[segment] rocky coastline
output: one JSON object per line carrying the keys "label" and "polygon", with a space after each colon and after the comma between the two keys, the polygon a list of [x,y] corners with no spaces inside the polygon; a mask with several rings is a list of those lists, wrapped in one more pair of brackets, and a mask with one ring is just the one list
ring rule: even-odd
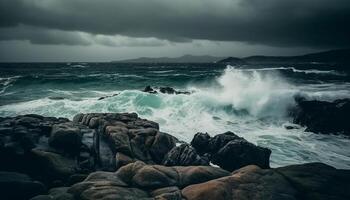
{"label": "rocky coastline", "polygon": [[[179,140],[171,135],[160,131],[157,123],[141,118],[135,113],[90,113],[76,115],[72,121],[64,118],[45,117],[33,114],[14,117],[6,117],[0,118],[0,183],[1,199],[59,200],[64,199],[79,200],[106,199],[156,199],[160,200],[241,199],[350,199],[350,170],[336,169],[323,163],[310,163],[274,168],[270,168],[269,163],[271,150],[253,144],[231,132],[222,133],[212,137],[207,133],[197,133],[189,144]],[[294,116],[301,116],[299,109]],[[349,104],[342,102],[342,106]]]}

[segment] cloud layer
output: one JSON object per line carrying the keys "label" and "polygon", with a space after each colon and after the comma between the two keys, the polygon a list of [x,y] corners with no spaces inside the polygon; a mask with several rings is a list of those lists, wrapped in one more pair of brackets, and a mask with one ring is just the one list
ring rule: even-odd
{"label": "cloud layer", "polygon": [[193,40],[236,41],[282,47],[294,47],[298,46],[311,47],[350,47],[350,4],[349,0],[216,0],[97,0],[0,0],[0,40],[28,40],[33,43],[48,44],[88,45],[94,43],[103,45],[118,46],[122,45],[131,46],[154,46],[167,44],[164,40],[176,42],[187,42]]}

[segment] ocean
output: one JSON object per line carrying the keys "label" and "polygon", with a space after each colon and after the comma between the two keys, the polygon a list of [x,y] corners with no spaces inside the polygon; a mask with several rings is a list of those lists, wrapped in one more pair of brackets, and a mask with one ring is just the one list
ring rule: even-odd
{"label": "ocean", "polygon": [[[196,132],[207,132],[213,136],[227,131],[231,131],[255,144],[272,149],[271,162],[272,167],[309,162],[320,161],[338,168],[350,169],[350,140],[340,135],[325,135],[305,132],[305,126],[287,130],[286,126],[296,126],[288,116],[288,110],[296,105],[293,98],[297,95],[312,99],[330,101],[342,98],[350,98],[350,77],[348,71],[338,71],[332,66],[315,63],[303,64],[275,64],[232,66],[211,63],[205,64],[134,64],[112,63],[1,63],[0,68],[0,117],[13,116],[32,113],[48,116],[72,118],[78,113],[99,112],[136,112],[139,116],[159,123],[161,131],[169,133],[184,141],[190,142]],[[150,94],[141,91],[148,85],[154,87],[169,86],[181,91],[188,91],[192,94]]]}

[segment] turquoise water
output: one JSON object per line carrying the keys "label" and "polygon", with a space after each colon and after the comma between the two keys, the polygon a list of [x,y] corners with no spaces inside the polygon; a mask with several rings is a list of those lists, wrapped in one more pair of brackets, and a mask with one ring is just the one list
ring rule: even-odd
{"label": "turquoise water", "polygon": [[[162,131],[167,132],[188,143],[196,132],[208,132],[211,136],[227,131],[232,131],[256,144],[272,149],[271,163],[272,167],[314,161],[321,161],[339,168],[350,168],[350,156],[349,139],[333,135],[321,135],[305,132],[303,127],[296,129],[288,130],[284,127],[291,124],[291,120],[287,116],[287,109],[294,106],[294,95],[302,95],[311,99],[331,100],[350,97],[350,81],[347,72],[333,70],[332,66],[312,65],[268,65],[228,66],[216,64],[132,64],[98,63],[12,63],[8,64],[0,64],[0,116],[13,116],[21,114],[33,113],[49,116],[72,118],[76,113],[99,112],[136,112],[142,117],[158,122]],[[147,85],[158,87],[163,86],[170,86],[180,90],[193,92],[189,95],[148,94],[141,91]],[[113,96],[101,100],[97,100],[104,96]]]}

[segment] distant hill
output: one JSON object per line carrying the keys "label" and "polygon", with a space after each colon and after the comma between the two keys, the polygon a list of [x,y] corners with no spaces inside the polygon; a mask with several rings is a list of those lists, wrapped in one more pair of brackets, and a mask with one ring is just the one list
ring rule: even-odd
{"label": "distant hill", "polygon": [[223,59],[222,57],[206,56],[208,55],[200,56],[188,55],[184,55],[184,56],[172,58],[170,57],[164,57],[154,58],[142,57],[134,59],[130,59],[117,61],[113,61],[113,62],[124,63],[212,63],[217,61]]}
{"label": "distant hill", "polygon": [[264,56],[262,55],[245,57],[243,58],[231,57],[225,58],[205,55],[203,56],[186,55],[179,57],[171,58],[173,57],[164,57],[154,58],[144,57],[133,59],[124,60],[116,61],[111,62],[126,63],[218,63],[236,65],[253,64],[257,64],[290,63],[320,63],[342,65],[346,64],[346,66],[340,66],[346,68],[350,65],[350,49],[341,49],[337,50],[332,50],[323,52],[308,54],[297,56]]}
{"label": "distant hill", "polygon": [[349,64],[350,62],[350,49],[342,49],[338,50],[334,50],[316,53],[308,54],[297,56],[253,56],[242,58],[242,59],[248,63],[254,64],[255,63],[310,63],[314,62],[319,63],[340,64]]}
{"label": "distant hill", "polygon": [[217,63],[229,64],[233,64],[238,65],[246,64],[246,61],[240,58],[234,57],[230,57],[217,61]]}

